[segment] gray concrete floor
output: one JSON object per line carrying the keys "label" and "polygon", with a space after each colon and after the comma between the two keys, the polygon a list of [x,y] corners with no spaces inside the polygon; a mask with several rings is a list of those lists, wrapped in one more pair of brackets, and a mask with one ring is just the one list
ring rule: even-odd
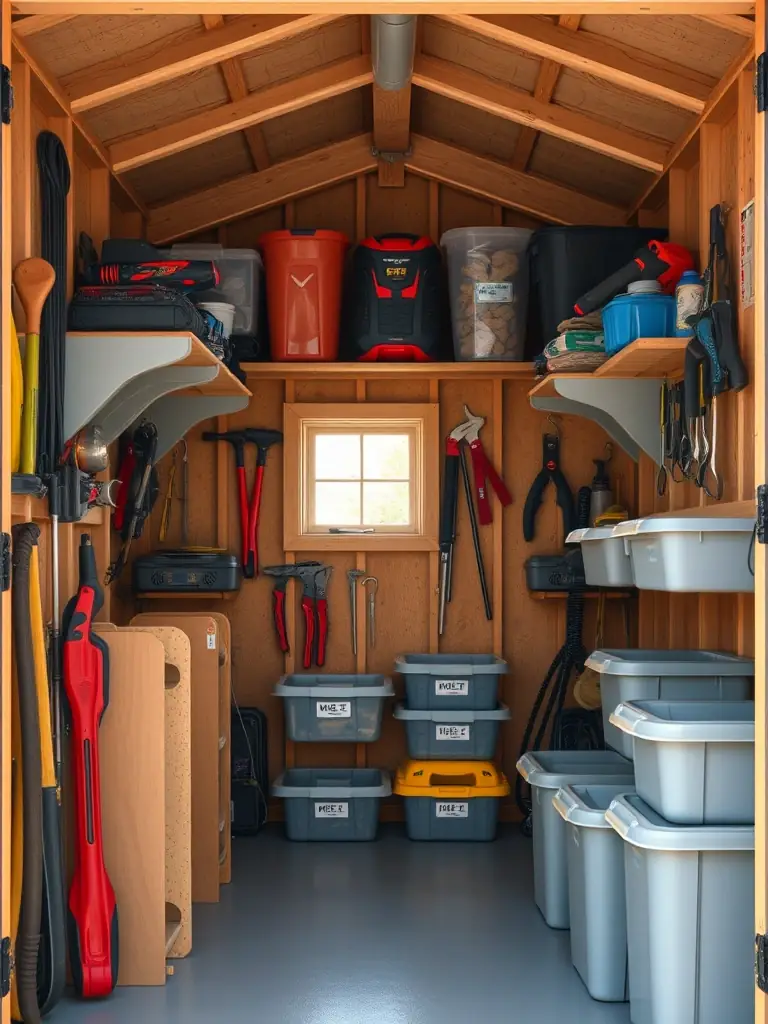
{"label": "gray concrete floor", "polygon": [[223,890],[220,905],[194,907],[194,953],[176,964],[176,973],[163,989],[120,989],[103,1004],[65,1002],[50,1018],[60,1024],[395,1024],[628,1024],[628,1006],[593,1003],[571,965],[568,933],[550,931],[533,905],[531,843],[510,826],[494,844],[412,844],[402,835],[402,826],[386,826],[376,844],[291,844],[275,826],[259,837],[234,842],[234,883]]}

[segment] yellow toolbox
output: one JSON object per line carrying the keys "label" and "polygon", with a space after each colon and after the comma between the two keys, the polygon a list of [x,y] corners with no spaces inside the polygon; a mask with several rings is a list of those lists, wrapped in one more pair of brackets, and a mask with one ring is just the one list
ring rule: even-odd
{"label": "yellow toolbox", "polygon": [[407,833],[410,839],[425,841],[489,841],[495,839],[501,798],[510,794],[510,787],[506,777],[489,761],[432,761],[410,760],[399,768],[395,780],[394,792],[404,798]]}

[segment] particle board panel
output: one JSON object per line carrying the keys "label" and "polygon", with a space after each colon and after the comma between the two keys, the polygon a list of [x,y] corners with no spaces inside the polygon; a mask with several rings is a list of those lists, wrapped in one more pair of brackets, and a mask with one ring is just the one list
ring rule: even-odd
{"label": "particle board panel", "polygon": [[265,122],[261,126],[269,151],[275,163],[314,150],[355,135],[365,130],[365,109],[370,103],[370,86],[349,92],[312,105],[310,109],[302,109]]}
{"label": "particle board panel", "polygon": [[329,228],[342,232],[350,241],[354,243],[356,227],[356,212],[355,207],[356,181],[348,181],[295,200],[294,228]]}
{"label": "particle board panel", "polygon": [[504,161],[511,159],[520,130],[519,125],[420,88],[415,87],[412,96],[412,130],[417,133],[465,148],[480,156],[485,156]]}
{"label": "particle board panel", "polygon": [[540,63],[538,59],[499,44],[460,32],[447,23],[433,17],[422,17],[422,50],[425,54],[458,64],[471,70],[479,72],[497,80],[532,93],[536,84]]}
{"label": "particle board panel", "polygon": [[[552,136],[540,135],[530,161],[530,171],[535,174],[559,182],[587,195],[595,195],[606,201],[618,204],[627,204],[642,190],[650,179],[646,172],[556,138]],[[574,216],[578,221],[578,213],[574,210]]]}
{"label": "particle board panel", "polygon": [[308,72],[328,63],[360,53],[360,22],[358,17],[346,17],[334,22],[311,34],[275,45],[256,54],[240,58],[249,90],[255,91]]}

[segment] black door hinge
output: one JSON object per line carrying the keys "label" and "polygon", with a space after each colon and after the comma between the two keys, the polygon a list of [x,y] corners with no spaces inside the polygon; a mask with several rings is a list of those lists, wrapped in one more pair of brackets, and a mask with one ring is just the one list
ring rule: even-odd
{"label": "black door hinge", "polygon": [[11,586],[11,538],[10,534],[4,532],[0,534],[0,592],[5,592],[9,590]]}
{"label": "black door hinge", "polygon": [[11,986],[11,977],[13,967],[11,953],[11,939],[7,937],[0,942],[0,998],[5,997],[9,994]]}
{"label": "black door hinge", "polygon": [[768,58],[765,51],[758,56],[756,63],[756,75],[755,90],[757,102],[757,111],[760,113],[765,112],[768,102]]}
{"label": "black door hinge", "polygon": [[755,977],[757,987],[763,992],[768,992],[767,949],[768,951],[768,936],[764,934],[757,934],[755,940]]}
{"label": "black door hinge", "polygon": [[768,540],[768,485],[763,484],[758,486],[756,494],[756,501],[757,505],[756,514],[756,536],[758,543],[765,545]]}
{"label": "black door hinge", "polygon": [[11,124],[11,114],[14,104],[14,94],[11,79],[11,69],[5,65],[0,65],[0,118],[3,124]]}

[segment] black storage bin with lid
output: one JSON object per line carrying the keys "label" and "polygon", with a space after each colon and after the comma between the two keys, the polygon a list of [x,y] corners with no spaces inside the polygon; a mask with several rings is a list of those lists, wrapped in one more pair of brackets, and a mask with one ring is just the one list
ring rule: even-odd
{"label": "black storage bin with lid", "polygon": [[574,315],[573,304],[585,293],[632,259],[635,251],[654,239],[666,240],[668,232],[662,228],[576,226],[550,226],[539,229],[533,236],[529,248],[530,270],[530,294],[527,353],[530,358],[535,358],[551,340],[557,337],[558,324]]}

